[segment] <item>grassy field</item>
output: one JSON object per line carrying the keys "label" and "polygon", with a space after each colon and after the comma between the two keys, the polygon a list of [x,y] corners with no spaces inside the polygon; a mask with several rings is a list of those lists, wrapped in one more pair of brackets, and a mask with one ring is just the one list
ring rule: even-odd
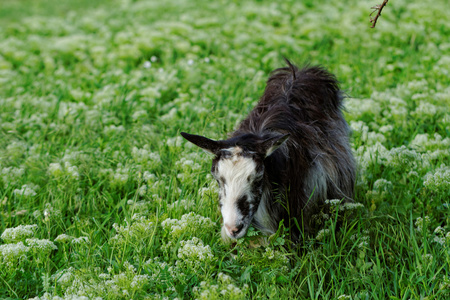
{"label": "grassy field", "polygon": [[[0,7],[0,297],[46,299],[446,299],[450,294],[450,33],[447,0],[390,0],[374,30],[370,28],[369,15],[377,0],[324,1],[203,1],[197,0],[141,1],[25,1],[3,0]],[[211,157],[179,137],[180,130],[219,139],[224,137],[246,116],[261,95],[270,70],[283,66],[283,55],[298,64],[322,64],[337,76],[346,95],[346,117],[353,130],[352,145],[359,166],[355,200],[364,206],[349,210],[336,204],[333,214],[318,217],[324,226],[317,236],[309,236],[293,249],[283,229],[270,239],[270,244],[254,248],[249,245],[260,234],[253,229],[233,247],[220,242],[221,218],[217,203],[217,187],[209,173]]]}

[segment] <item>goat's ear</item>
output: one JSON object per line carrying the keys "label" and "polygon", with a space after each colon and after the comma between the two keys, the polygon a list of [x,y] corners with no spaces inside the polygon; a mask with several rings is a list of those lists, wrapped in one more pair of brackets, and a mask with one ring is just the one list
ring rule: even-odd
{"label": "goat's ear", "polygon": [[288,134],[283,134],[285,135],[281,135],[269,138],[263,141],[261,146],[262,151],[260,152],[265,153],[265,157],[267,157],[273,153],[276,150],[288,139],[290,135]]}
{"label": "goat's ear", "polygon": [[215,141],[202,136],[189,134],[184,132],[181,132],[181,134],[185,139],[203,149],[213,154],[216,154],[220,149],[220,145],[218,141]]}

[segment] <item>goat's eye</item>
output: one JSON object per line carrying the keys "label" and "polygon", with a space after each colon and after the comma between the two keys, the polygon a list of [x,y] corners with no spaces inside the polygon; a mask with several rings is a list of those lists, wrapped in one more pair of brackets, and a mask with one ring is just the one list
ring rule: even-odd
{"label": "goat's eye", "polygon": [[247,215],[248,215],[250,208],[247,195],[243,195],[238,199],[237,204],[238,209],[240,210],[242,214]]}
{"label": "goat's eye", "polygon": [[248,196],[246,195],[244,195],[240,197],[237,202],[239,205],[239,203],[243,203],[247,202],[248,198]]}

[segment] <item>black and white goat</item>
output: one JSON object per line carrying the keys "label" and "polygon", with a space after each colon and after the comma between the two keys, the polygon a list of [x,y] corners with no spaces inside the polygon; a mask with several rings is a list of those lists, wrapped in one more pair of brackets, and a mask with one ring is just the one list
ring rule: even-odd
{"label": "black and white goat", "polygon": [[291,227],[291,238],[296,241],[302,232],[310,230],[311,217],[326,199],[342,199],[352,201],[356,169],[349,143],[349,128],[341,112],[342,98],[336,77],[320,67],[307,67],[299,69],[287,61],[288,66],[274,71],[268,80],[265,91],[259,102],[228,140],[215,141],[202,136],[181,133],[184,138],[215,155],[211,171],[219,185],[219,204],[223,218],[222,237],[236,239],[243,237],[251,224],[266,234],[272,234],[277,231],[280,221]]}

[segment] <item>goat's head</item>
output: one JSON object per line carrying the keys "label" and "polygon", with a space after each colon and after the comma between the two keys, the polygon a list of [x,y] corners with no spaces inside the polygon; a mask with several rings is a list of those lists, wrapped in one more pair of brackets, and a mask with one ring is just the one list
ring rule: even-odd
{"label": "goat's head", "polygon": [[181,134],[184,138],[203,149],[214,154],[211,171],[212,174],[219,184],[219,204],[223,219],[222,236],[225,240],[226,238],[237,239],[243,237],[246,233],[255,213],[257,212],[263,191],[264,175],[265,170],[264,165],[264,160],[282,145],[287,139],[289,135],[282,135],[278,134],[267,137],[260,137],[254,134],[246,134],[225,140],[215,141],[202,136],[193,135],[182,132]]}

